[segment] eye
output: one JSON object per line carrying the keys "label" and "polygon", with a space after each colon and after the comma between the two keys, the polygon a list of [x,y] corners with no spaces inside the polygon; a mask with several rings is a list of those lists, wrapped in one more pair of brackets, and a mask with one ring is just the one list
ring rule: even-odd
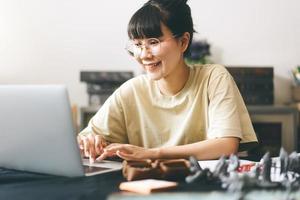
{"label": "eye", "polygon": [[142,44],[142,42],[140,41],[133,41],[133,45],[138,48],[141,48]]}
{"label": "eye", "polygon": [[155,38],[151,38],[149,39],[148,39],[147,43],[152,46],[155,46],[159,44],[161,42],[157,39]]}

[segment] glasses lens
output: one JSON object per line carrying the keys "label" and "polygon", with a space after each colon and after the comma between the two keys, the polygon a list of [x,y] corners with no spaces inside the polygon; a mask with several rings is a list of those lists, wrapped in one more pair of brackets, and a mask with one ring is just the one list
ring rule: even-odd
{"label": "glasses lens", "polygon": [[147,51],[153,55],[157,55],[160,50],[160,41],[156,38],[151,38],[144,40],[144,42],[142,41],[129,41],[126,46],[126,49],[130,55],[136,57],[140,57],[144,47],[146,51]]}
{"label": "glasses lens", "polygon": [[130,55],[133,56],[134,56],[134,45],[132,41],[128,41],[126,44],[126,47],[125,48]]}

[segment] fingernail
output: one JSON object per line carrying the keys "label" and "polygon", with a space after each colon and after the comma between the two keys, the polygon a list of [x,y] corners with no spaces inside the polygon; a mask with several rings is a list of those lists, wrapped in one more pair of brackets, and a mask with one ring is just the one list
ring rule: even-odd
{"label": "fingernail", "polygon": [[103,160],[103,156],[99,156],[96,160],[97,161],[102,161]]}
{"label": "fingernail", "polygon": [[101,161],[103,160],[99,157],[95,160],[97,161]]}
{"label": "fingernail", "polygon": [[89,159],[90,164],[93,164],[94,163],[94,159],[90,154]]}

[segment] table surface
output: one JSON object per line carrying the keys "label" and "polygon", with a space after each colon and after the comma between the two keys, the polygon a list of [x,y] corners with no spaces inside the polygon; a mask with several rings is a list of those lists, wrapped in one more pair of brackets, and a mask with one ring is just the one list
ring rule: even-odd
{"label": "table surface", "polygon": [[72,199],[106,199],[109,194],[119,191],[118,186],[123,179],[121,171],[86,177],[78,177],[72,178],[47,175],[24,172],[4,169],[0,167],[0,199],[12,199],[16,200],[19,199],[65,199],[63,200]]}
{"label": "table surface", "polygon": [[[121,182],[126,181],[123,177],[121,171],[117,171],[93,176],[83,177],[76,177],[74,178],[55,176],[12,170],[0,168],[0,199],[15,199],[13,200],[24,199],[65,199],[63,200],[72,199],[94,199],[101,200],[111,198],[113,198],[122,194],[118,187]],[[189,192],[218,190],[219,187],[214,185],[206,185],[205,187],[201,187],[197,184],[187,184],[183,180],[175,190],[169,191],[175,194],[180,191]],[[123,196],[128,198],[128,194]],[[140,196],[139,198],[144,198],[144,196]]]}
{"label": "table surface", "polygon": [[[66,200],[71,199],[94,199],[101,200],[105,199],[114,200],[128,200],[149,199],[170,200],[185,199],[189,200],[194,199],[221,199],[225,200],[234,199],[239,199],[239,193],[231,194],[221,189],[220,186],[214,185],[194,183],[195,184],[188,184],[182,181],[176,189],[168,192],[158,193],[148,196],[138,195],[131,193],[122,193],[118,188],[119,184],[125,180],[122,175],[122,171],[119,171],[87,177],[79,177],[71,178],[47,175],[11,170],[0,168],[0,199],[11,199],[15,200],[22,199],[28,199],[32,200],[39,199],[54,199],[58,200],[62,199]],[[283,199],[288,199],[288,193],[281,189],[274,191],[251,191],[246,194],[247,199],[257,199],[257,198],[266,200]],[[300,191],[290,194],[290,197],[294,197],[294,199],[300,199]]]}

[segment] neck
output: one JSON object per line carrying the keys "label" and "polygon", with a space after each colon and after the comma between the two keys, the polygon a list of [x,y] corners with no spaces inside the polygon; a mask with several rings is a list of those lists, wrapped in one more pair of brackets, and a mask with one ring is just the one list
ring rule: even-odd
{"label": "neck", "polygon": [[178,67],[177,70],[174,71],[166,77],[163,78],[158,81],[158,85],[161,93],[165,95],[172,96],[176,95],[176,94],[182,90],[186,83],[189,77],[189,67],[184,63],[182,63],[181,67]]}

